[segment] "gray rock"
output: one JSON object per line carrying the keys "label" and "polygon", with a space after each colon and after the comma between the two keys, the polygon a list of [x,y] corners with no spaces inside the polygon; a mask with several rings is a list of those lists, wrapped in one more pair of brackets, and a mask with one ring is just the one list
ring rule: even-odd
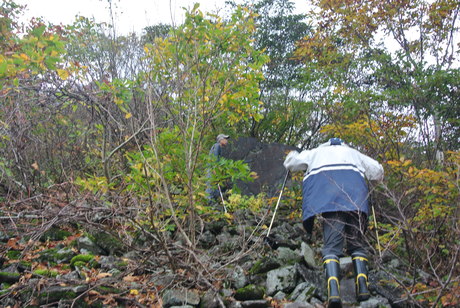
{"label": "gray rock", "polygon": [[310,300],[310,304],[314,306],[316,308],[323,308],[324,306],[322,301],[314,297]]}
{"label": "gray rock", "polygon": [[316,307],[306,302],[304,303],[293,302],[295,303],[288,303],[282,307],[285,308],[314,308]]}
{"label": "gray rock", "polygon": [[232,272],[231,273],[230,279],[233,287],[236,289],[238,289],[242,288],[247,285],[248,281],[247,277],[244,271],[240,266],[236,266]]}
{"label": "gray rock", "polygon": [[274,269],[276,269],[280,267],[280,263],[276,260],[270,257],[265,257],[260,260],[250,269],[250,273],[255,275],[256,274],[262,274]]}
{"label": "gray rock", "polygon": [[57,276],[61,279],[74,281],[82,279],[78,271],[72,271],[68,273],[63,275]]}
{"label": "gray rock", "polygon": [[294,264],[300,261],[301,257],[298,251],[295,251],[287,247],[280,247],[276,250],[277,254],[277,260],[282,264]]}
{"label": "gray rock", "polygon": [[176,277],[176,275],[169,271],[167,271],[165,272],[159,273],[159,274],[152,277],[151,282],[158,286],[166,287],[166,288],[171,285],[174,281]]}
{"label": "gray rock", "polygon": [[79,295],[88,290],[88,285],[79,285],[77,286],[52,286],[48,288],[43,289],[38,295],[39,301],[41,305],[49,303],[56,302],[62,299],[65,300],[70,300],[75,298]]}
{"label": "gray rock", "polygon": [[306,266],[302,264],[296,264],[296,268],[298,272],[303,280],[312,284],[316,289],[315,296],[320,298],[321,300],[325,301],[327,298],[327,294],[325,278],[324,273],[322,270],[314,270],[306,268]]}
{"label": "gray rock", "polygon": [[90,238],[86,237],[81,237],[76,240],[77,246],[81,253],[83,253],[88,252],[89,254],[98,255],[104,255],[105,251],[91,240]]}
{"label": "gray rock", "polygon": [[391,268],[398,269],[401,265],[401,263],[399,259],[393,259],[389,262],[388,266]]}
{"label": "gray rock", "polygon": [[229,297],[233,295],[233,291],[231,289],[223,288],[225,289],[221,289],[220,294],[224,297]]}
{"label": "gray rock", "polygon": [[274,295],[277,291],[290,292],[295,288],[297,280],[297,272],[295,266],[289,266],[277,269],[268,272],[267,275],[266,286],[268,295]]}
{"label": "gray rock", "polygon": [[241,302],[241,306],[244,308],[265,308],[270,307],[270,304],[265,300],[251,300],[249,301],[245,301]]}
{"label": "gray rock", "polygon": [[303,302],[308,302],[315,293],[316,292],[316,288],[312,283],[308,282],[304,282],[298,285],[297,285],[293,292],[291,293],[290,298],[293,301],[302,303]]}
{"label": "gray rock", "polygon": [[210,248],[214,245],[216,241],[216,237],[213,233],[209,231],[205,231],[199,238],[199,242],[204,249],[206,249]]}
{"label": "gray rock", "polygon": [[242,304],[240,303],[242,302],[234,301],[227,304],[227,306],[229,308],[243,308]]}
{"label": "gray rock", "polygon": [[278,291],[273,297],[273,299],[280,301],[286,299],[287,295],[287,294],[281,291]]}
{"label": "gray rock", "polygon": [[162,297],[163,303],[163,307],[170,307],[174,306],[189,305],[196,306],[200,303],[200,298],[198,294],[194,291],[183,289],[182,290],[176,289],[172,289],[165,291]]}
{"label": "gray rock", "polygon": [[237,248],[240,244],[240,240],[237,236],[233,236],[226,232],[224,232],[216,236],[216,238],[219,244],[218,245],[218,251],[221,253],[235,252]]}
{"label": "gray rock", "polygon": [[263,298],[265,291],[263,287],[261,286],[249,285],[239,289],[235,292],[234,298],[240,301],[257,300],[263,299]]}
{"label": "gray rock", "polygon": [[107,272],[108,273],[112,275],[112,277],[117,277],[121,275],[123,273],[119,270],[117,269],[112,269]]}
{"label": "gray rock", "polygon": [[61,263],[69,263],[71,260],[76,254],[74,251],[69,248],[66,247],[61,249],[56,252],[56,262],[60,264]]}
{"label": "gray rock", "polygon": [[94,243],[101,248],[102,248],[105,253],[103,254],[114,255],[121,255],[125,250],[125,248],[121,240],[117,237],[110,233],[102,231],[96,230],[95,231],[91,231],[91,235],[93,238]]}
{"label": "gray rock", "polygon": [[344,258],[340,258],[340,264],[341,272],[344,273],[348,273],[353,271],[353,266],[351,257],[342,257]]}
{"label": "gray rock", "polygon": [[222,299],[218,293],[211,290],[208,290],[201,298],[199,307],[202,308],[224,308],[223,300]]}
{"label": "gray rock", "polygon": [[360,308],[391,308],[391,306],[386,298],[378,297],[374,298],[371,298],[368,300],[360,303]]}
{"label": "gray rock", "polygon": [[98,263],[100,264],[102,270],[107,271],[114,269],[118,269],[121,268],[126,267],[126,263],[124,266],[125,261],[124,263],[120,258],[113,256],[101,256],[99,259]]}
{"label": "gray rock", "polygon": [[356,295],[354,278],[342,278],[340,281],[340,290],[342,301],[345,304],[353,304],[357,302],[356,299]]}
{"label": "gray rock", "polygon": [[0,283],[4,283],[3,282],[12,284],[17,282],[20,280],[21,276],[19,273],[15,272],[7,271],[9,269],[5,269],[5,270],[0,271]]}
{"label": "gray rock", "polygon": [[3,269],[1,269],[1,272],[10,273],[20,273],[18,272],[18,268],[17,264],[12,264]]}
{"label": "gray rock", "polygon": [[317,268],[317,267],[314,250],[307,244],[307,243],[303,242],[301,244],[301,254],[303,257],[308,267],[313,269]]}

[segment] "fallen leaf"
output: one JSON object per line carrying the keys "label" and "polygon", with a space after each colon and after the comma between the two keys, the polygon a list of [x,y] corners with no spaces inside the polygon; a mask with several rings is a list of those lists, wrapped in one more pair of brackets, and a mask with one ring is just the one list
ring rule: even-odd
{"label": "fallen leaf", "polygon": [[126,276],[123,279],[123,281],[128,282],[134,282],[139,280],[139,277],[130,275]]}
{"label": "fallen leaf", "polygon": [[132,295],[138,295],[139,293],[139,291],[135,289],[131,289],[129,294]]}
{"label": "fallen leaf", "polygon": [[107,278],[105,277],[110,277],[113,275],[110,273],[100,273],[95,277],[98,279]]}

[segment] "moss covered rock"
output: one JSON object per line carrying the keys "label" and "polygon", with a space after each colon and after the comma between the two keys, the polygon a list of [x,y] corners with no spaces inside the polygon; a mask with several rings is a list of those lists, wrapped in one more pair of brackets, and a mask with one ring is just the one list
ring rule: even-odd
{"label": "moss covered rock", "polygon": [[250,274],[261,274],[269,272],[271,270],[279,268],[281,266],[279,262],[276,260],[272,258],[268,257],[264,257],[253,265],[253,266],[249,271]]}
{"label": "moss covered rock", "polygon": [[236,291],[235,296],[234,294],[235,299],[242,301],[254,300],[263,299],[265,293],[265,289],[261,286],[257,286],[252,284],[247,286],[246,286],[237,290]]}
{"label": "moss covered rock", "polygon": [[40,241],[44,242],[49,240],[50,241],[61,241],[68,237],[72,235],[72,233],[66,230],[63,230],[57,227],[53,227],[48,230],[40,237]]}
{"label": "moss covered rock", "polygon": [[81,254],[75,256],[71,259],[70,264],[72,268],[79,267],[85,267],[94,268],[98,266],[98,264],[96,260],[94,259],[94,255],[88,254]]}
{"label": "moss covered rock", "polygon": [[75,252],[68,248],[59,249],[53,248],[51,249],[45,250],[41,252],[39,257],[39,261],[44,262],[61,264],[62,263],[66,263],[70,262],[73,257],[75,256]]}
{"label": "moss covered rock", "polygon": [[0,282],[13,283],[14,283],[18,282],[21,276],[19,273],[4,272],[0,272]]}
{"label": "moss covered rock", "polygon": [[58,273],[59,272],[47,269],[38,269],[33,271],[33,274],[40,276],[43,276],[53,278],[57,277]]}
{"label": "moss covered rock", "polygon": [[75,298],[79,295],[88,290],[88,286],[82,285],[74,286],[70,287],[66,286],[53,286],[45,289],[38,294],[38,298],[40,305],[44,305],[44,304],[56,302],[60,300],[70,300]]}
{"label": "moss covered rock", "polygon": [[98,246],[102,248],[108,255],[118,255],[122,254],[126,250],[121,240],[113,235],[106,232],[98,231],[94,231],[90,233],[88,237]]}

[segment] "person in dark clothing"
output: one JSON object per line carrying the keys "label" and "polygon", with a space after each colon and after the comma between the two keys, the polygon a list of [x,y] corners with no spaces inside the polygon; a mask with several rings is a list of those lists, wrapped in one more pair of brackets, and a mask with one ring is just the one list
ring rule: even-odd
{"label": "person in dark clothing", "polygon": [[[227,146],[229,137],[231,136],[223,134],[219,134],[216,138],[216,143],[214,143],[210,150],[209,155],[215,158],[216,162],[220,159],[222,148],[223,147]],[[207,183],[207,188],[206,190],[207,196],[210,201],[213,200],[218,200],[221,192],[219,190],[219,186],[213,186],[209,180]],[[211,170],[209,170],[208,173],[208,179],[212,178],[211,177]]]}
{"label": "person in dark clothing", "polygon": [[293,151],[288,154],[283,165],[292,172],[297,171],[307,171],[303,180],[303,187],[302,218],[304,227],[308,233],[312,232],[315,215],[321,215],[323,219],[323,235],[324,243],[322,252],[328,290],[328,307],[342,307],[339,284],[340,262],[345,244],[347,253],[351,255],[354,267],[358,302],[369,299],[367,264],[367,247],[364,236],[367,226],[367,218],[369,214],[368,197],[369,192],[366,180],[382,180],[384,174],[383,167],[375,160],[344,144],[340,138],[332,138],[327,142],[314,149],[300,152]]}

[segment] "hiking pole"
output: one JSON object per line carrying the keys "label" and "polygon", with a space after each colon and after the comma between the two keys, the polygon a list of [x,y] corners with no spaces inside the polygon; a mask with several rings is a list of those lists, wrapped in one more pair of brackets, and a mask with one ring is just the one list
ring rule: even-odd
{"label": "hiking pole", "polygon": [[225,205],[225,203],[222,192],[220,185],[218,183],[218,188],[222,202],[224,209],[224,213],[227,213],[227,209]]}
{"label": "hiking pole", "polygon": [[278,245],[278,243],[273,239],[269,237],[274,220],[280,202],[289,174],[289,170],[287,170],[281,189],[275,208],[270,224],[268,229],[267,234],[264,239],[264,242],[268,245],[273,249],[276,249]]}
{"label": "hiking pole", "polygon": [[375,212],[374,207],[375,206],[371,205],[373,216],[374,223],[375,227],[375,231],[376,235],[378,249],[380,258],[382,257],[382,254],[380,244],[378,231],[377,226],[376,216]]}

